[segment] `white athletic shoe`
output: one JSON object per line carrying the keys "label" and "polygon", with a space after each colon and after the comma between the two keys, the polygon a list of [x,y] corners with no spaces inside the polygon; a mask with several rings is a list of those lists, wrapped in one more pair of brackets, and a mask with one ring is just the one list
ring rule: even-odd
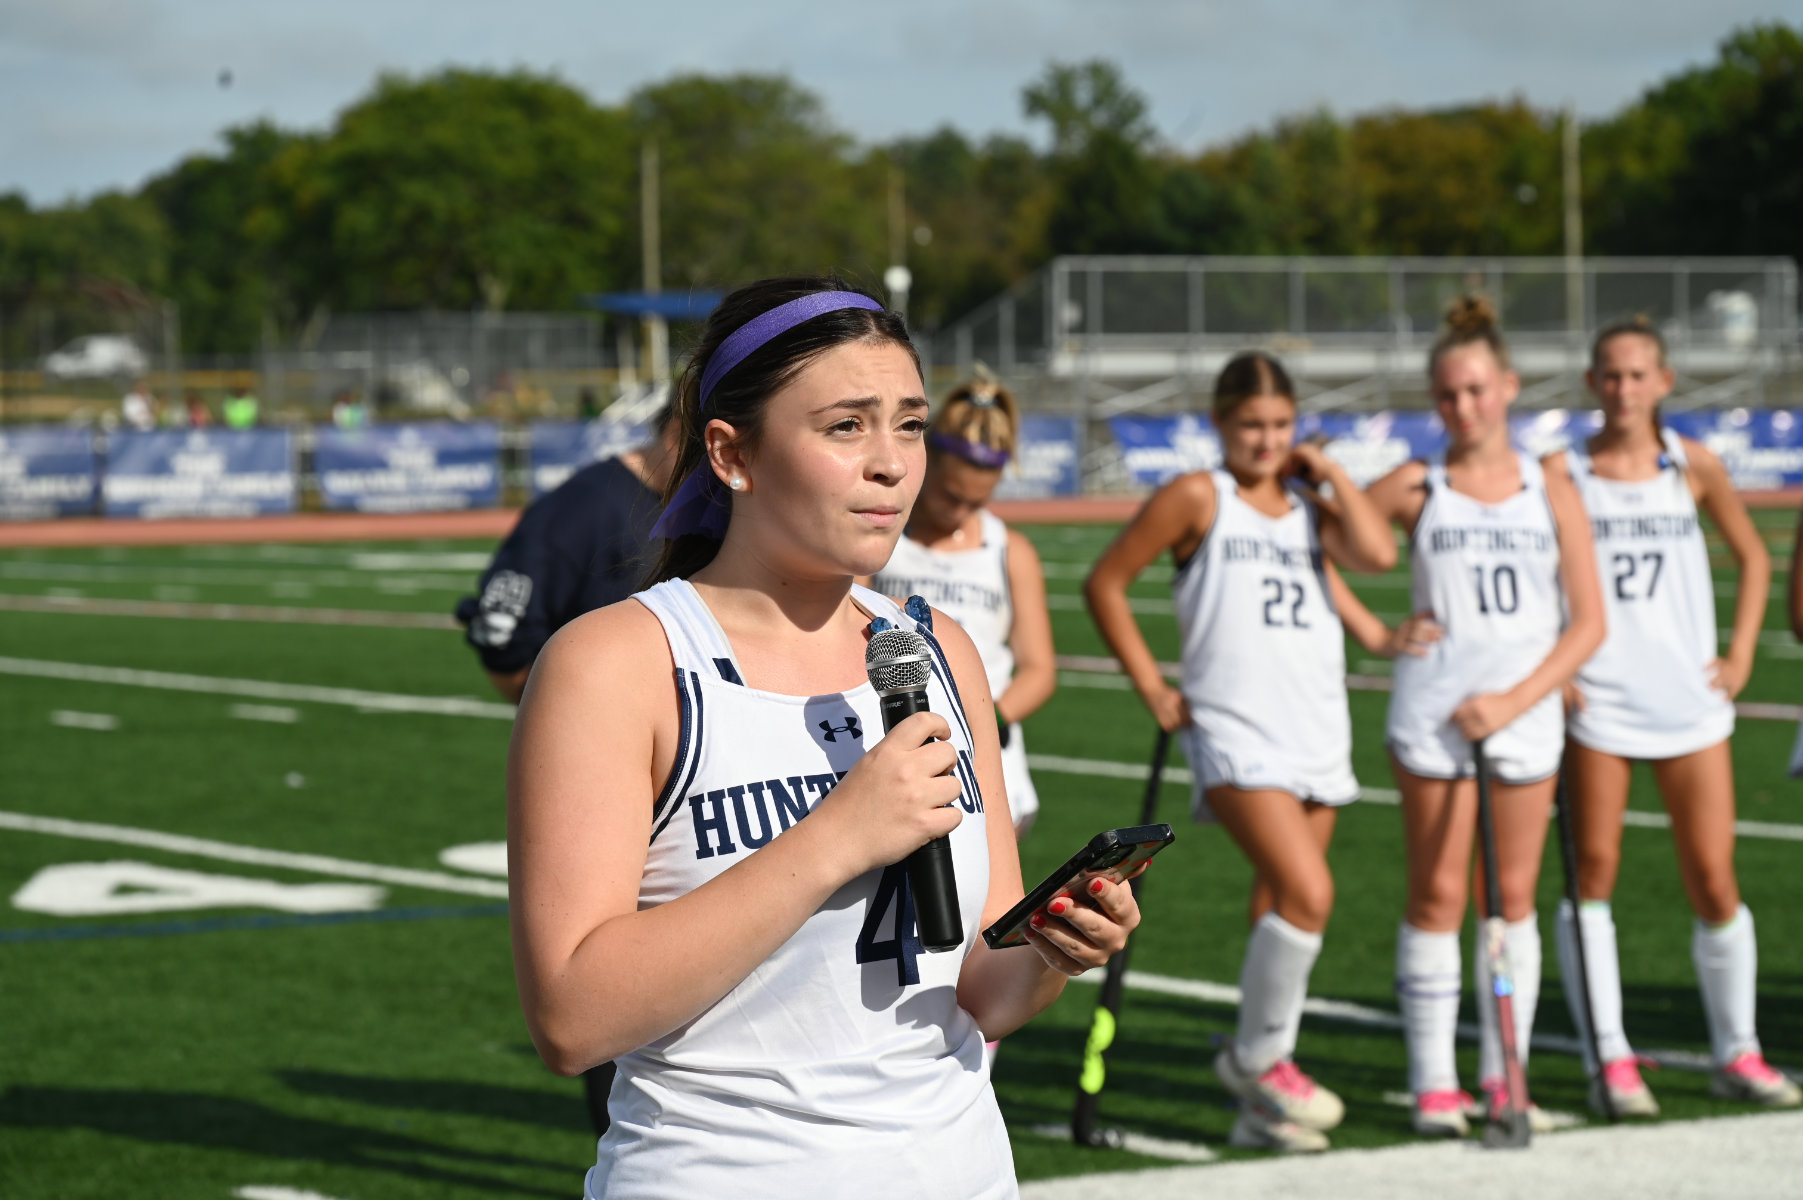
{"label": "white athletic shoe", "polygon": [[1336,1094],[1313,1081],[1290,1059],[1283,1059],[1261,1075],[1254,1076],[1239,1067],[1230,1044],[1217,1053],[1213,1069],[1223,1085],[1247,1106],[1255,1106],[1269,1116],[1317,1131],[1331,1130],[1343,1120],[1344,1104]]}
{"label": "white athletic shoe", "polygon": [[1416,1133],[1426,1136],[1462,1138],[1470,1132],[1470,1120],[1477,1107],[1476,1102],[1470,1094],[1456,1088],[1416,1094],[1411,1120],[1412,1127]]}
{"label": "white athletic shoe", "polygon": [[[1483,1087],[1487,1102],[1486,1107],[1486,1115],[1499,1114],[1506,1106],[1504,1083],[1500,1080],[1486,1082]],[[1535,1134],[1543,1134],[1553,1132],[1556,1127],[1554,1123],[1541,1108],[1530,1099],[1527,1114],[1530,1131]]]}
{"label": "white athletic shoe", "polygon": [[1711,1073],[1710,1092],[1719,1097],[1750,1102],[1770,1107],[1796,1107],[1803,1103],[1803,1089],[1767,1064],[1758,1051],[1748,1051]]}
{"label": "white athletic shoe", "polygon": [[1589,1105],[1595,1111],[1604,1113],[1603,1092],[1606,1088],[1610,1105],[1617,1117],[1658,1117],[1660,1110],[1658,1103],[1640,1075],[1638,1059],[1631,1055],[1605,1064],[1600,1076],[1592,1081],[1589,1093]]}
{"label": "white athletic shoe", "polygon": [[1283,1153],[1309,1153],[1326,1151],[1331,1146],[1325,1133],[1302,1126],[1295,1122],[1271,1116],[1255,1105],[1247,1104],[1242,1107],[1230,1133],[1229,1144],[1236,1148],[1272,1150]]}

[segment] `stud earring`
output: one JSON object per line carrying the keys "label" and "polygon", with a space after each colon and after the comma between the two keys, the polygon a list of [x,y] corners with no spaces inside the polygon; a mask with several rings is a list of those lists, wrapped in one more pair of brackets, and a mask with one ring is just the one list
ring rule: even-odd
{"label": "stud earring", "polygon": [[734,476],[728,482],[730,488],[735,491],[743,490],[744,484],[744,479]]}

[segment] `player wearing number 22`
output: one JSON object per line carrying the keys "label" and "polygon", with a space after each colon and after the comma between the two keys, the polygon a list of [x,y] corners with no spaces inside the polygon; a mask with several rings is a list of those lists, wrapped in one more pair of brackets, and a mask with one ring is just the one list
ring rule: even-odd
{"label": "player wearing number 22", "polygon": [[[620,1067],[586,1197],[683,1200],[1017,1196],[1008,1137],[989,1082],[984,1040],[1008,1034],[1054,1001],[1068,977],[1107,962],[1139,919],[1129,886],[1108,883],[1042,911],[1024,949],[989,950],[976,935],[1023,897],[987,677],[969,637],[920,601],[901,606],[853,583],[888,562],[925,473],[926,402],[918,363],[900,318],[834,280],[784,279],[751,284],[728,296],[710,318],[678,390],[675,488],[653,533],[666,543],[650,589],[574,621],[552,639],[530,677],[509,757],[510,871],[516,971],[528,1026],[545,1061],[568,1074],[612,1057]],[[930,652],[929,706],[887,730],[863,660],[876,621],[924,635]],[[950,837],[964,939],[952,952],[922,953],[906,874],[896,863],[935,837]]]}
{"label": "player wearing number 22", "polygon": [[[1516,1042],[1525,1064],[1539,988],[1542,952],[1534,896],[1564,740],[1561,689],[1601,642],[1605,630],[1588,520],[1575,487],[1510,446],[1506,411],[1520,388],[1489,302],[1476,296],[1455,300],[1429,358],[1430,390],[1449,438],[1444,458],[1406,463],[1372,485],[1370,499],[1410,537],[1412,646],[1396,662],[1387,725],[1388,747],[1401,794],[1409,882],[1406,912],[1398,937],[1396,984],[1404,1017],[1415,1130],[1430,1135],[1463,1135],[1474,1103],[1458,1086],[1454,1050],[1462,972],[1459,936],[1468,896],[1477,813],[1474,743],[1484,740],[1493,775],[1499,885],[1508,959],[1513,974]],[[1481,1002],[1480,1081],[1494,1109],[1501,1104],[1505,1068],[1492,1005]],[[1486,955],[1477,954],[1474,975],[1479,996],[1492,992]]]}
{"label": "player wearing number 22", "polygon": [[[1571,700],[1568,782],[1578,843],[1580,909],[1589,992],[1602,1064],[1586,1064],[1618,1115],[1653,1116],[1659,1109],[1639,1073],[1625,1033],[1616,931],[1611,905],[1633,761],[1649,760],[1672,821],[1681,877],[1696,917],[1691,944],[1716,1066],[1710,1088],[1719,1095],[1778,1107],[1803,1102],[1798,1087],[1765,1063],[1755,1029],[1756,947],[1752,914],[1741,901],[1733,863],[1735,798],[1728,739],[1735,725],[1732,698],[1746,684],[1763,621],[1770,576],[1769,556],[1722,464],[1709,450],[1660,426],[1657,405],[1673,385],[1660,333],[1643,318],[1608,326],[1597,336],[1588,382],[1600,401],[1604,426],[1597,436],[1545,461],[1550,474],[1565,474],[1578,485],[1591,519],[1608,618],[1608,639],[1579,672]],[[1741,570],[1730,649],[1719,658],[1712,574],[1697,511],[1700,503],[1726,540]],[[1575,976],[1578,957],[1569,903],[1561,903],[1557,935],[1563,973]],[[1586,1014],[1574,1004],[1574,1018],[1581,1026]]]}
{"label": "player wearing number 22", "polygon": [[[1333,883],[1326,856],[1338,807],[1356,799],[1339,599],[1346,592],[1333,563],[1364,571],[1384,571],[1395,563],[1395,542],[1381,517],[1343,471],[1316,446],[1295,444],[1296,402],[1290,379],[1277,359],[1251,352],[1226,363],[1216,384],[1213,410],[1225,460],[1222,469],[1181,476],[1155,494],[1097,563],[1085,589],[1099,629],[1162,727],[1179,735],[1192,768],[1197,818],[1219,820],[1254,865],[1253,930],[1242,967],[1238,1034],[1216,1057],[1215,1072],[1242,1104],[1230,1138],[1236,1146],[1291,1151],[1323,1150],[1344,1112],[1340,1099],[1303,1073],[1293,1060],[1308,981],[1333,904]],[[1181,688],[1166,684],[1128,605],[1127,585],[1167,550],[1176,564],[1173,591],[1182,644]]]}

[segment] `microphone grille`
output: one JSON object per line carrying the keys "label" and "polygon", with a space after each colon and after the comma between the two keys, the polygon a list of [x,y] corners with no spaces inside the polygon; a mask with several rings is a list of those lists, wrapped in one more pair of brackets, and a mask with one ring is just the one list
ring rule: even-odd
{"label": "microphone grille", "polygon": [[906,691],[924,687],[931,675],[931,658],[930,649],[923,635],[909,630],[889,629],[872,635],[866,649],[866,669],[870,682],[878,692]]}

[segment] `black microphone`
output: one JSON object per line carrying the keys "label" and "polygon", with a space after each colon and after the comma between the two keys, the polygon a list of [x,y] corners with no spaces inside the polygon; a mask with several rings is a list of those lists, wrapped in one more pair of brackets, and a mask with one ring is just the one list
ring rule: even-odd
{"label": "black microphone", "polygon": [[[932,673],[930,648],[922,634],[891,628],[871,635],[866,652],[867,675],[879,697],[885,734],[910,715],[929,710],[927,685]],[[920,941],[927,951],[936,953],[958,949],[964,941],[950,838],[943,836],[928,841],[905,860]]]}

